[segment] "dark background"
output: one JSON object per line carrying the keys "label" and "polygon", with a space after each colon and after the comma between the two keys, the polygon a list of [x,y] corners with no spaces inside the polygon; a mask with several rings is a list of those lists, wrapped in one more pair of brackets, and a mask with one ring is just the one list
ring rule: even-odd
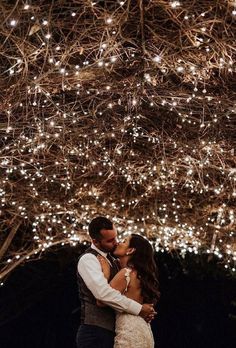
{"label": "dark background", "polygon": [[[198,348],[212,347],[219,348],[236,348],[236,307],[233,302],[236,298],[236,280],[224,271],[222,266],[216,265],[216,260],[210,260],[205,256],[197,256],[187,255],[184,260],[177,254],[157,253],[156,258],[159,270],[161,300],[157,307],[158,315],[152,325],[157,348]],[[75,337],[79,322],[79,303],[76,280],[76,265],[78,256],[85,247],[81,246],[76,248],[66,248],[56,251],[51,251],[44,259],[30,262],[19,268],[7,279],[5,284],[0,290],[0,348],[54,348],[67,347],[75,348]]]}

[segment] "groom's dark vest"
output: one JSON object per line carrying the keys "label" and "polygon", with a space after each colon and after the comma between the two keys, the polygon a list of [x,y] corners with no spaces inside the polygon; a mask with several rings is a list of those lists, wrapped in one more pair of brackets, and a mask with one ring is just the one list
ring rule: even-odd
{"label": "groom's dark vest", "polygon": [[[81,304],[81,324],[86,324],[98,326],[107,329],[111,331],[115,331],[115,314],[114,310],[110,307],[101,307],[97,306],[95,298],[91,292],[87,287],[79,274],[78,274],[78,281],[79,293]],[[119,270],[118,265],[115,260],[116,259],[110,260],[111,266],[111,272],[110,279],[112,279]],[[89,247],[80,257],[87,253],[94,254],[96,257],[99,253],[95,250]]]}

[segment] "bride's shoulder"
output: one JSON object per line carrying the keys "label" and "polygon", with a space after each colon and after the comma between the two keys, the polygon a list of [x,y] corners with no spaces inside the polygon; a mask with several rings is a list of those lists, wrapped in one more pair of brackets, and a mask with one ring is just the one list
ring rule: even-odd
{"label": "bride's shoulder", "polygon": [[121,268],[119,272],[117,273],[121,276],[127,277],[128,276],[134,278],[132,277],[137,277],[137,272],[134,268],[128,267],[123,267],[125,268]]}
{"label": "bride's shoulder", "polygon": [[138,274],[136,269],[129,267],[125,267],[127,268],[123,268],[123,273],[125,276],[126,277],[130,277],[131,279],[135,279],[137,278],[138,280]]}
{"label": "bride's shoulder", "polygon": [[122,268],[118,273],[120,276],[127,277],[131,277],[134,273],[135,272],[132,268],[126,267]]}

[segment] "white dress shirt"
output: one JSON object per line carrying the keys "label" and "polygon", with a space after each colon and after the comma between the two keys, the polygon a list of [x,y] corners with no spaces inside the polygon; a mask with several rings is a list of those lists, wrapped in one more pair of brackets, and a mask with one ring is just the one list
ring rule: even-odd
{"label": "white dress shirt", "polygon": [[[100,263],[95,255],[90,253],[88,253],[83,255],[80,259],[78,263],[78,272],[84,281],[89,290],[90,290],[96,299],[101,301],[108,305],[117,311],[121,312],[125,312],[136,315],[139,315],[142,305],[137,302],[122,295],[119,291],[114,289],[109,285],[107,280],[104,276]],[[90,247],[95,250],[100,254],[105,257],[107,256],[107,253],[103,252],[97,248],[93,243]]]}

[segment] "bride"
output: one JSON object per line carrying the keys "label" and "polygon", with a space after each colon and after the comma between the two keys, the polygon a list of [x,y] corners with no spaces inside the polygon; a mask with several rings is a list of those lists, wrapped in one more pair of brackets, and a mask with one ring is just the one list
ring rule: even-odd
{"label": "bride", "polygon": [[[116,275],[110,282],[111,287],[119,291],[126,296],[142,304],[145,303],[156,303],[159,298],[158,283],[156,275],[157,270],[155,265],[153,249],[150,243],[143,237],[137,234],[133,234],[121,241],[118,245],[113,253],[120,261],[121,270]],[[123,312],[120,313],[116,312],[116,332],[114,348],[154,348],[154,340],[150,325],[142,317],[133,315]],[[108,280],[110,276],[110,266],[106,258],[98,256],[104,275]],[[99,306],[103,306],[101,302],[97,301]]]}

